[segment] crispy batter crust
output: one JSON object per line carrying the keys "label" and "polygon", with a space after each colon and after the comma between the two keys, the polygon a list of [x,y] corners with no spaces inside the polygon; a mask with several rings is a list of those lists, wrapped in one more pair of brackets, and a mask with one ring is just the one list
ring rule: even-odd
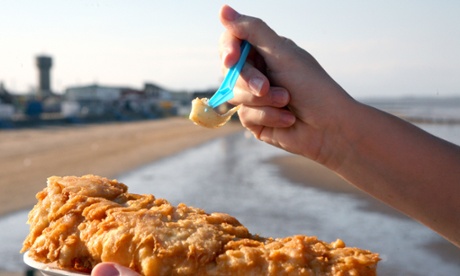
{"label": "crispy batter crust", "polygon": [[181,204],[174,206],[164,199],[158,199],[151,195],[128,194],[127,186],[114,180],[91,175],[80,177],[49,177],[47,188],[37,194],[38,203],[29,214],[30,233],[24,242],[22,253],[29,249],[29,255],[37,261],[45,263],[56,262],[60,268],[89,272],[98,262],[113,261],[129,267],[145,275],[350,275],[375,275],[379,255],[368,251],[355,248],[347,248],[341,240],[331,243],[320,242],[316,237],[294,236],[280,239],[264,238],[252,234],[234,218],[226,214],[218,213],[207,214],[202,209],[191,207]]}

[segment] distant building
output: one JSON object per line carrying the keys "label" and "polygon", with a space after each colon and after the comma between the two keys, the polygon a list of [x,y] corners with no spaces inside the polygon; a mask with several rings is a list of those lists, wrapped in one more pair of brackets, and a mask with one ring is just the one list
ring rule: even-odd
{"label": "distant building", "polygon": [[51,73],[50,73],[53,62],[52,57],[48,56],[41,55],[36,57],[36,63],[38,70],[38,85],[36,91],[36,97],[31,102],[39,101],[42,106],[42,113],[56,113],[60,112],[60,104],[61,100],[60,95],[53,93],[51,86]]}
{"label": "distant building", "polygon": [[4,86],[3,82],[0,82],[0,102],[6,104],[12,104],[13,102],[13,96],[8,92]]}
{"label": "distant building", "polygon": [[51,89],[51,77],[50,72],[52,65],[52,58],[48,56],[37,56],[36,59],[36,64],[38,68],[38,79],[37,96],[39,99],[43,99],[52,94]]}
{"label": "distant building", "polygon": [[15,110],[13,103],[13,97],[4,87],[3,83],[0,83],[0,121],[5,119],[8,120],[12,118],[14,114]]}
{"label": "distant building", "polygon": [[164,117],[173,116],[177,115],[177,103],[174,98],[174,93],[159,86],[151,83],[144,83],[144,90],[147,98],[150,102],[151,106],[154,111],[156,117]]}
{"label": "distant building", "polygon": [[218,89],[208,89],[210,90],[196,91],[192,93],[192,97],[193,99],[198,98],[208,98],[208,99],[212,97],[217,90]]}
{"label": "distant building", "polygon": [[156,84],[149,83],[145,83],[144,86],[144,91],[148,97],[158,99],[166,97],[169,97],[166,95],[170,93]]}
{"label": "distant building", "polygon": [[114,104],[120,97],[122,88],[116,87],[101,86],[94,84],[95,85],[73,87],[67,88],[64,94],[62,103],[61,104],[61,113],[66,117],[86,117],[103,116],[112,112]]}
{"label": "distant building", "polygon": [[176,103],[173,98],[171,92],[153,84],[145,84],[144,90],[139,90],[125,87],[103,86],[95,84],[94,85],[71,87],[65,91],[61,107],[61,112],[64,117],[71,118],[106,117],[111,117],[122,120],[136,118],[153,118],[177,115]]}

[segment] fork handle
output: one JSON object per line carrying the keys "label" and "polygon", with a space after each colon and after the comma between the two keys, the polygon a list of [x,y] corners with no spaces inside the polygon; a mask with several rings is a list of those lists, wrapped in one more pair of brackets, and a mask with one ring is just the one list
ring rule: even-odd
{"label": "fork handle", "polygon": [[208,102],[208,105],[214,108],[227,101],[233,98],[233,90],[237,80],[244,65],[247,57],[249,53],[251,46],[247,41],[242,41],[240,48],[241,48],[240,58],[236,64],[230,68],[221,85],[215,94],[212,96]]}

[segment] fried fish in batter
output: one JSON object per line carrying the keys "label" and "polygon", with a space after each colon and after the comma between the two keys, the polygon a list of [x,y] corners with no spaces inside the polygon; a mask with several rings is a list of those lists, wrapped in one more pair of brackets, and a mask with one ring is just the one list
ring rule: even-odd
{"label": "fried fish in batter", "polygon": [[202,126],[208,128],[217,128],[225,125],[238,110],[241,106],[236,106],[232,108],[223,114],[216,112],[213,108],[208,105],[208,98],[197,98],[192,101],[192,108],[190,113],[189,118],[192,121],[197,125]]}
{"label": "fried fish in batter", "polygon": [[375,275],[379,255],[366,250],[346,247],[341,240],[331,243],[323,242],[314,237],[302,236],[294,236],[280,239],[264,238],[252,234],[232,216],[220,213],[205,213],[202,209],[191,207],[181,204],[174,206],[164,199],[158,199],[151,195],[140,195],[128,193],[127,186],[117,181],[93,175],[86,175],[81,177],[50,177],[46,188],[37,194],[38,203],[29,214],[30,233],[24,242],[22,252],[28,251],[29,256],[37,261],[45,263],[56,262],[60,268],[89,272],[97,263],[111,261],[128,267],[144,275],[356,275]]}

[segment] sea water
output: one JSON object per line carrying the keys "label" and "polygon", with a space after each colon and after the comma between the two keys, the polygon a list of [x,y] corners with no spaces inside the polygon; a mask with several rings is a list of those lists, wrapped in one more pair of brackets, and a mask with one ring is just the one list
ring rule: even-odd
{"label": "sea water", "polygon": [[[252,232],[262,236],[281,237],[299,234],[316,236],[320,239],[329,242],[339,238],[344,240],[348,246],[363,248],[379,253],[382,259],[378,269],[379,275],[460,275],[460,250],[424,226],[390,209],[384,212],[379,208],[371,208],[376,202],[369,198],[347,194],[341,194],[315,188],[305,187],[282,177],[277,166],[268,161],[275,157],[288,155],[288,153],[260,142],[243,133],[239,133],[224,138],[218,139],[142,167],[118,177],[119,180],[129,185],[130,192],[154,194],[156,197],[168,199],[172,204],[184,203],[204,209],[208,212],[225,212],[235,217]],[[11,214],[0,218],[0,259],[0,270],[24,271],[26,268],[19,253],[23,239],[28,234],[27,217],[28,210]],[[460,144],[460,125],[434,125],[428,124],[420,127],[454,143]]]}

